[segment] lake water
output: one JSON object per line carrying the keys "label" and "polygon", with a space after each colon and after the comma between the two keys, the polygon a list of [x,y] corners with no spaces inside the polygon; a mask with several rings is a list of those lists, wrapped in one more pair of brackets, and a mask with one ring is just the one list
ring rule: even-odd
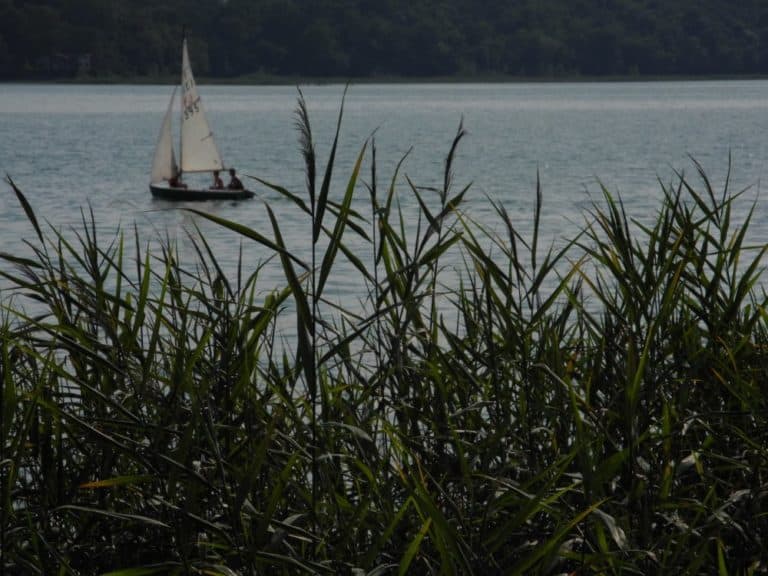
{"label": "lake water", "polygon": [[[379,185],[385,189],[397,162],[411,149],[397,185],[406,216],[414,214],[415,201],[404,179],[405,174],[420,186],[440,186],[444,159],[460,121],[469,132],[460,147],[455,169],[456,188],[472,182],[466,209],[474,217],[492,226],[495,219],[486,196],[504,203],[520,231],[530,230],[538,172],[544,190],[544,238],[557,242],[574,235],[584,221],[583,212],[600,194],[599,182],[623,197],[629,213],[644,219],[654,214],[662,191],[658,181],[671,182],[677,170],[695,176],[691,156],[701,163],[716,186],[722,186],[732,156],[732,190],[753,187],[739,204],[745,212],[768,174],[768,80],[683,82],[376,85],[350,86],[346,100],[334,191],[341,194],[355,157],[365,140],[375,131]],[[79,224],[82,209],[92,208],[99,227],[109,238],[117,226],[138,226],[144,240],[168,235],[179,239],[182,253],[186,251],[183,231],[192,228],[194,218],[177,205],[152,199],[147,186],[152,154],[171,88],[166,86],[104,86],[0,84],[0,169],[18,183],[41,219],[62,230]],[[304,176],[294,125],[297,90],[293,87],[201,85],[200,91],[226,164],[303,194]],[[343,90],[342,86],[304,86],[321,167],[328,155]],[[34,236],[10,187],[4,185],[0,200],[0,251],[25,251],[22,240]],[[252,182],[260,198],[273,205],[289,246],[301,252],[309,245],[307,221],[293,205]],[[213,202],[191,205],[272,235],[262,200],[241,203]],[[234,234],[203,222],[202,230],[224,264],[233,267],[241,241]],[[768,239],[768,206],[759,202],[751,235],[757,243]],[[268,256],[268,250],[247,241],[244,250],[247,265],[254,266]],[[351,269],[333,277],[338,291],[352,290],[354,273]],[[369,180],[368,161],[362,175]]]}

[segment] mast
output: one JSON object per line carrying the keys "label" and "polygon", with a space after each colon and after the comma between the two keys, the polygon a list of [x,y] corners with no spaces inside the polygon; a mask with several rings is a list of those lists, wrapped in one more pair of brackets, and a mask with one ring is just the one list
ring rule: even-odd
{"label": "mast", "polygon": [[181,87],[180,96],[180,107],[179,105],[180,112],[179,135],[179,164],[178,168],[179,180],[181,180],[183,176],[183,135],[184,107],[184,102],[183,98],[184,90],[183,81],[184,73],[183,69],[184,57],[184,53],[186,49],[186,31],[184,26],[182,30],[182,66],[180,82]]}

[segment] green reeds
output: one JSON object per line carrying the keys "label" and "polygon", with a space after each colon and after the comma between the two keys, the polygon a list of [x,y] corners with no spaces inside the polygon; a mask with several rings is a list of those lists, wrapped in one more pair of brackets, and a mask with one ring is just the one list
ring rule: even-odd
{"label": "green reeds", "polygon": [[[521,234],[501,203],[489,200],[499,220],[480,224],[460,210],[469,186],[454,188],[453,160],[465,135],[461,126],[448,149],[443,177],[437,186],[400,177],[403,160],[381,186],[374,140],[364,143],[346,179],[335,185],[341,113],[321,182],[307,106],[300,97],[297,118],[307,177],[307,196],[265,182],[307,217],[309,257],[290,251],[284,240],[279,215],[266,205],[272,229],[257,231],[196,210],[197,214],[242,235],[244,251],[255,241],[275,255],[261,266],[280,266],[284,285],[264,286],[260,267],[227,277],[203,235],[189,234],[198,258],[192,268],[181,264],[170,241],[149,251],[135,233],[130,251],[122,231],[104,243],[89,212],[71,235],[41,225],[25,196],[9,180],[34,231],[27,256],[3,254],[0,272],[19,294],[6,301],[0,325],[0,529],[3,569],[9,573],[112,574],[175,574],[348,573],[352,574],[761,573],[768,553],[768,408],[764,387],[768,369],[768,324],[761,273],[765,248],[746,246],[749,221],[733,223],[738,194],[717,193],[704,174],[665,188],[654,223],[634,222],[608,190],[587,215],[583,232],[560,249],[542,249],[539,222],[546,205],[540,184],[532,196],[534,228],[529,238]],[[327,282],[338,271],[359,274],[367,291],[353,303],[340,302]],[[418,211],[417,225],[406,227],[401,194],[412,195]]]}

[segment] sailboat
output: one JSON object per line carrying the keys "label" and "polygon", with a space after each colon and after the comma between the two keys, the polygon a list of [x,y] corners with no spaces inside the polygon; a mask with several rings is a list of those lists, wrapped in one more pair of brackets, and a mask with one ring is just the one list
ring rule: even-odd
{"label": "sailboat", "polygon": [[[230,183],[225,185],[218,177],[218,173],[227,170],[224,165],[205,114],[192,72],[188,54],[186,37],[182,45],[181,106],[181,123],[179,145],[179,163],[177,163],[173,145],[172,120],[175,97],[178,87],[174,88],[161,128],[153,160],[150,184],[150,189],[153,196],[167,200],[179,200],[184,201],[218,199],[245,199],[253,197],[254,193],[244,188],[241,182],[236,178],[234,169],[229,167]],[[184,182],[183,175],[189,173],[207,173],[214,174],[210,187],[194,187]]]}

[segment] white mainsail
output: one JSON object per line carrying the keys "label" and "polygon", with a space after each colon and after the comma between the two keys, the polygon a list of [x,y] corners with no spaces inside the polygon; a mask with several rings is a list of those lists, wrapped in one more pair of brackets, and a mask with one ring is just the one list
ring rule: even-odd
{"label": "white mainsail", "polygon": [[180,155],[182,172],[203,172],[223,169],[222,161],[203,109],[202,103],[198,94],[188,55],[186,38],[184,39],[182,53],[181,99],[182,103],[181,126],[181,144]]}
{"label": "white mainsail", "polygon": [[176,92],[176,88],[174,88],[161,128],[153,160],[151,176],[151,182],[159,182],[165,180],[169,180],[177,176],[178,170],[173,147],[172,130],[171,120],[174,100]]}

